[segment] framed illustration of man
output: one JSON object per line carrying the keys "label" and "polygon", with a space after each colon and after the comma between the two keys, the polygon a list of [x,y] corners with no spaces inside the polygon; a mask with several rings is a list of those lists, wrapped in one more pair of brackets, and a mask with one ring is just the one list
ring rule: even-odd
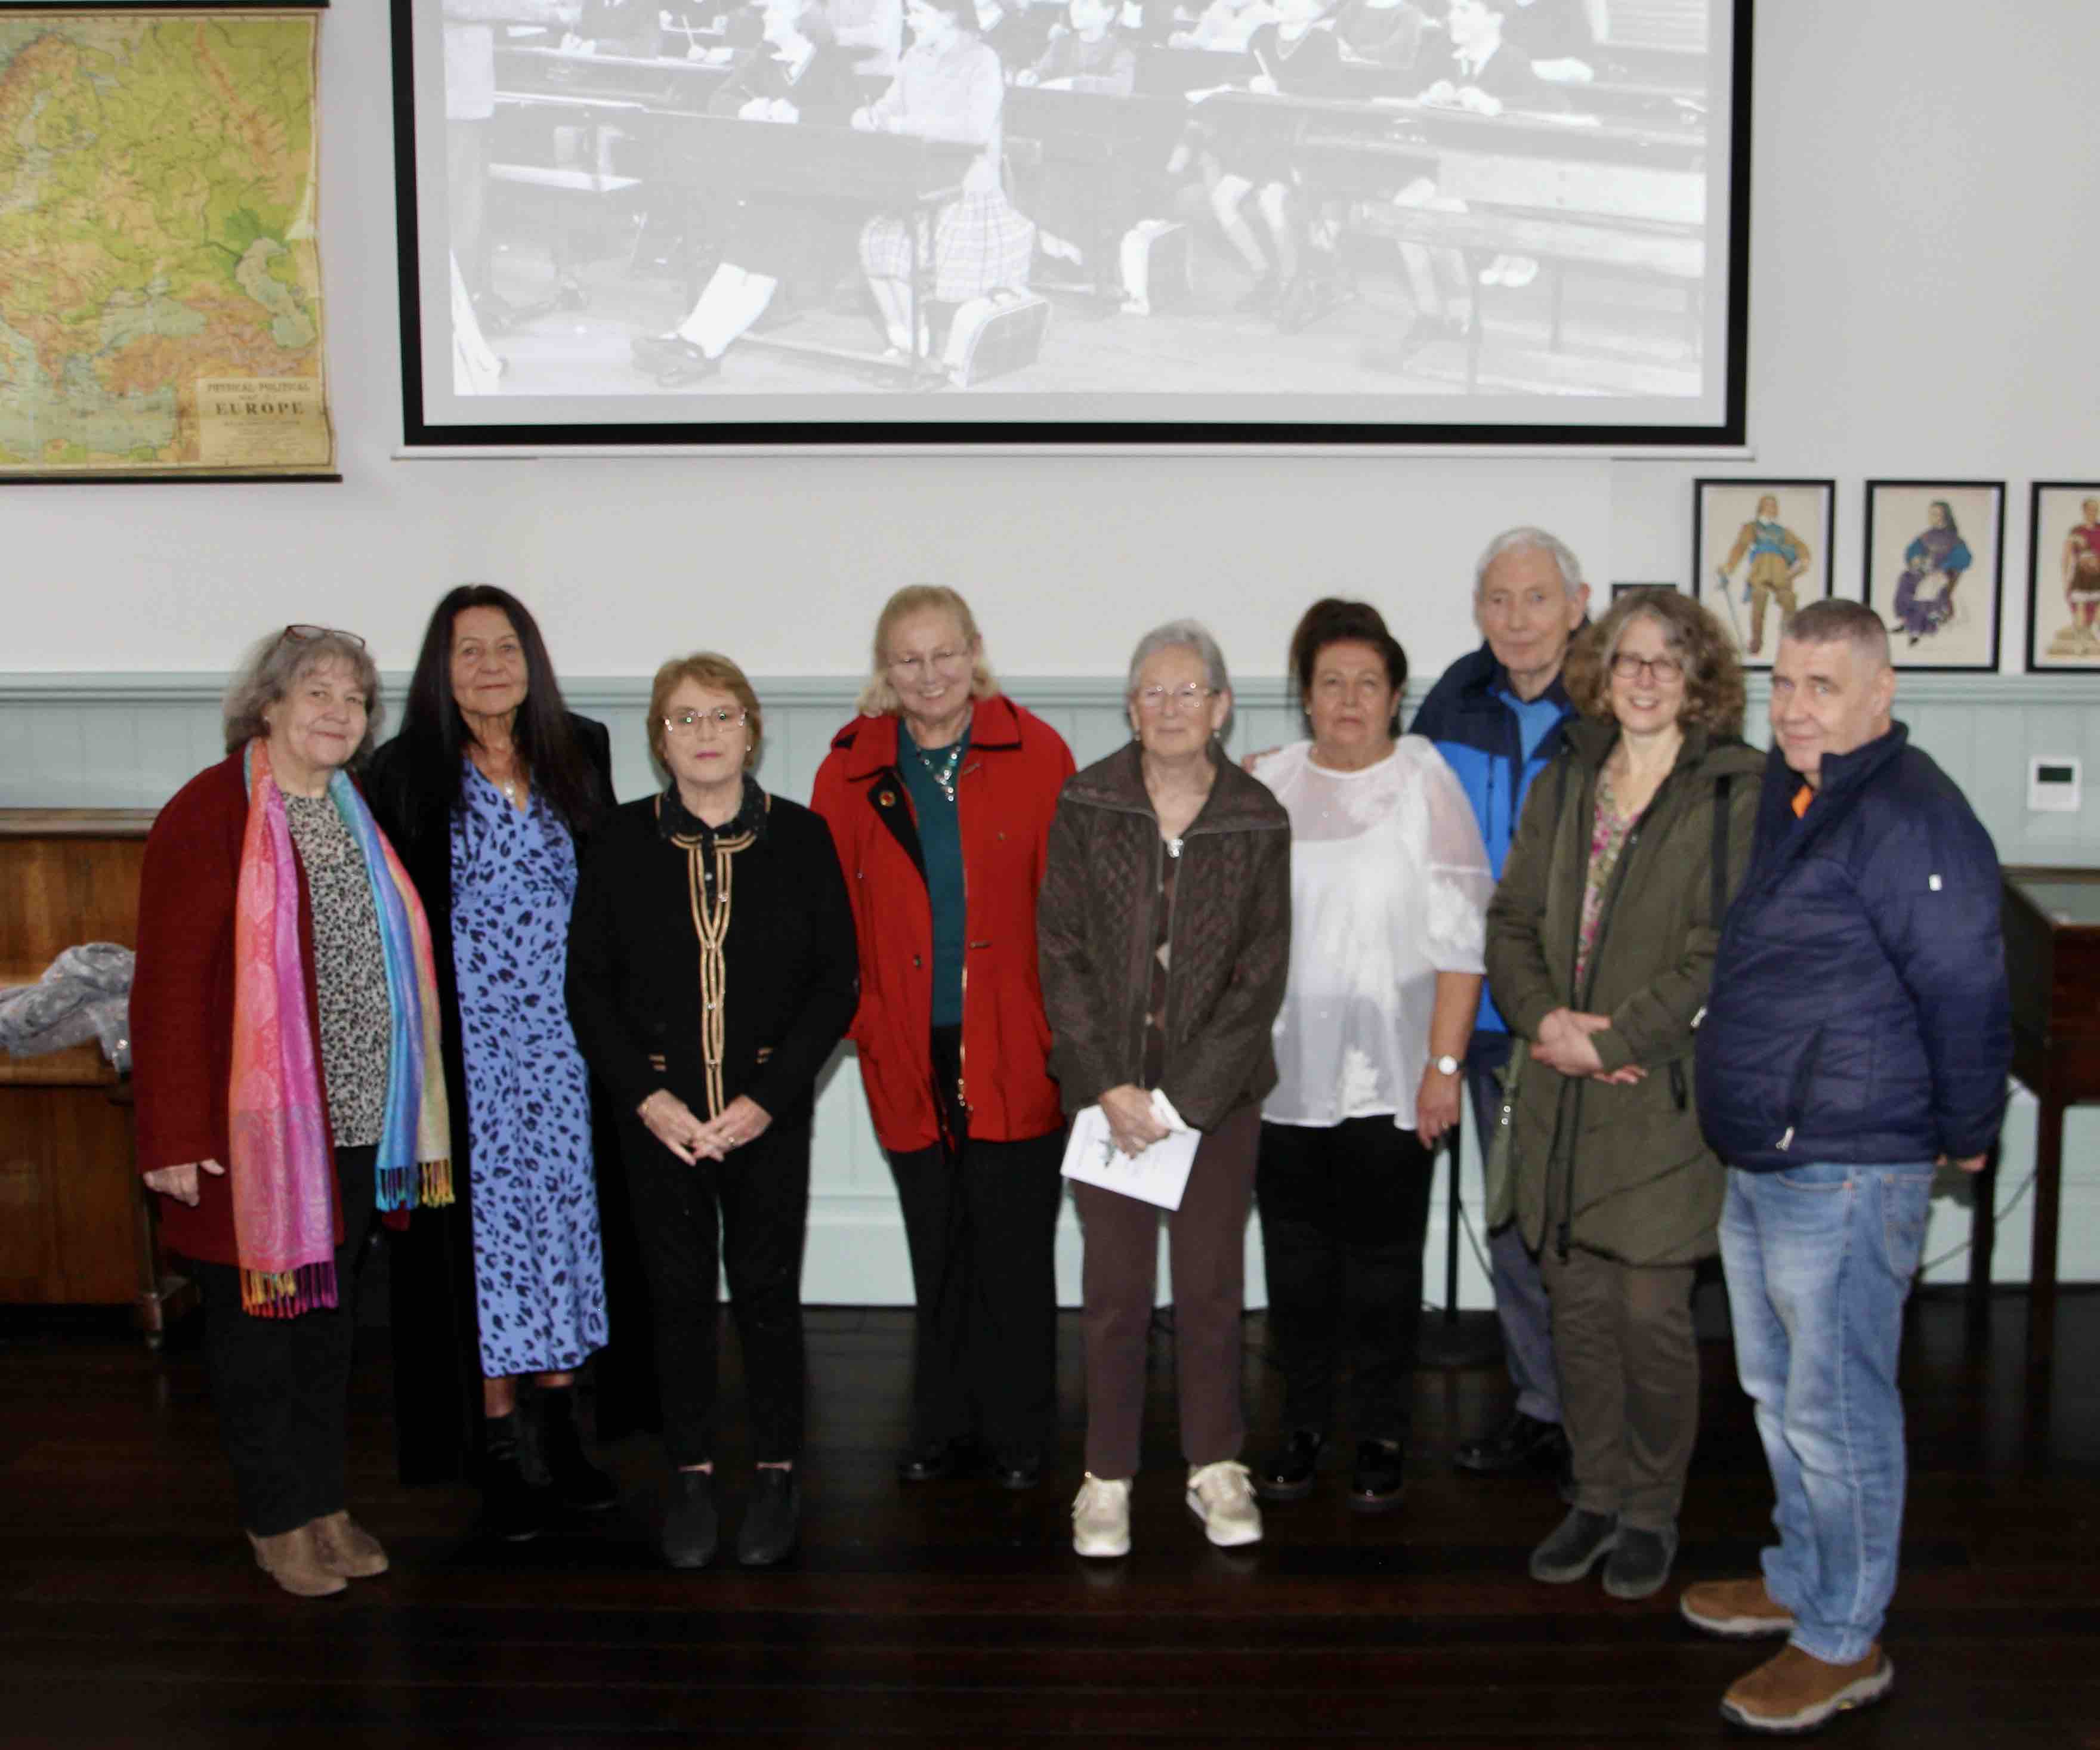
{"label": "framed illustration of man", "polygon": [[1696,480],[1693,593],[1712,610],[1729,633],[1746,665],[1768,668],[1784,619],[1794,611],[1833,594],[1831,560],[1834,534],[1835,487],[1831,479],[1754,479],[1731,478]]}
{"label": "framed illustration of man", "polygon": [[2032,486],[2030,526],[2032,533],[2027,620],[2027,668],[2032,671],[2060,669],[2100,670],[2100,483],[2036,482]]}
{"label": "framed illustration of man", "polygon": [[1866,600],[1890,629],[1891,660],[1899,668],[1945,672],[1995,672],[1998,666],[2002,616],[2003,482],[1872,480],[1866,484]]}

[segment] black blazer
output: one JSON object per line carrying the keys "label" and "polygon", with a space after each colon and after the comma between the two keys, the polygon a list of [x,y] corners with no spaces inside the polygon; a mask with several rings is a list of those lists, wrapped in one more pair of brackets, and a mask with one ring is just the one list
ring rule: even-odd
{"label": "black blazer", "polygon": [[[748,1095],[777,1122],[806,1122],[814,1104],[815,1080],[850,1023],[858,1002],[858,949],[853,918],[830,829],[810,809],[772,796],[763,834],[730,857],[730,918],[724,941],[722,1101]],[[571,1017],[587,1060],[624,1117],[658,1089],[668,1089],[703,1117],[708,1116],[699,940],[693,907],[691,853],[660,831],[654,796],[621,806],[606,825],[583,869],[571,926],[567,991]]]}
{"label": "black blazer", "polygon": [[[444,1480],[471,1473],[483,1439],[477,1300],[472,1235],[473,1172],[462,1037],[453,960],[451,818],[432,774],[418,768],[404,739],[398,735],[373,754],[364,778],[365,793],[375,818],[394,844],[423,901],[432,937],[451,1125],[455,1207],[416,1211],[390,1249],[399,1465],[406,1483]],[[594,1146],[611,1343],[596,1362],[598,1435],[607,1439],[655,1421],[653,1356],[647,1307],[611,1136],[602,1111],[594,1113]],[[609,734],[603,724],[571,713],[568,719],[610,810],[614,800]],[[586,852],[596,821],[571,824],[580,860]]]}

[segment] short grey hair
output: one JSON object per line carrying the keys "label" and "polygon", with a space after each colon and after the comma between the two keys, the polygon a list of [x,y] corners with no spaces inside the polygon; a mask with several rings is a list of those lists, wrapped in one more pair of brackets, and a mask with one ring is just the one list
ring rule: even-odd
{"label": "short grey hair", "polygon": [[1890,659],[1887,628],[1879,615],[1863,602],[1829,597],[1803,606],[1786,618],[1780,628],[1780,637],[1815,646],[1847,642],[1869,667],[1889,665]]}
{"label": "short grey hair", "polygon": [[1503,531],[1490,541],[1476,565],[1475,598],[1477,602],[1484,588],[1487,572],[1497,561],[1511,553],[1541,551],[1551,558],[1561,576],[1565,591],[1571,597],[1578,595],[1586,585],[1579,559],[1568,545],[1544,529],[1532,526],[1519,526]]}
{"label": "short grey hair", "polygon": [[[1182,647],[1194,651],[1204,668],[1207,684],[1215,693],[1229,693],[1231,684],[1224,653],[1206,627],[1193,619],[1185,618],[1167,622],[1147,633],[1137,641],[1128,665],[1126,700],[1135,702],[1142,668],[1154,656],[1166,650]],[[1233,724],[1230,712],[1219,730],[1220,738],[1229,736]]]}
{"label": "short grey hair", "polygon": [[269,736],[263,714],[267,708],[287,697],[302,678],[314,668],[338,662],[349,667],[366,698],[365,734],[348,764],[360,764],[376,743],[383,716],[378,671],[365,646],[349,635],[326,629],[306,638],[295,637],[289,627],[266,636],[250,648],[228,685],[223,706],[223,739],[227,754],[238,753],[253,738]]}

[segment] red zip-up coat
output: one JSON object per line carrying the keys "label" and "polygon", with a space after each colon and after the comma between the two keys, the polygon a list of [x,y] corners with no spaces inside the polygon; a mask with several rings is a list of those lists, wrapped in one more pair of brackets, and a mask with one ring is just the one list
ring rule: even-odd
{"label": "red zip-up coat", "polygon": [[[974,703],[968,750],[955,781],[966,907],[961,1079],[972,1137],[1012,1142],[1049,1134],[1064,1123],[1058,1090],[1047,1068],[1052,1036],[1045,1017],[1037,963],[1035,910],[1058,795],[1075,764],[1063,739],[1049,725],[1001,695]],[[857,717],[838,734],[816,778],[811,804],[831,827],[852,901],[858,941],[861,998],[851,1031],[876,1134],[885,1148],[900,1153],[929,1148],[941,1139],[931,1053],[933,920],[914,813],[898,761],[899,720],[891,716]]]}
{"label": "red zip-up coat", "polygon": [[[234,998],[234,919],[242,845],[249,806],[241,755],[236,754],[195,776],[160,812],[148,836],[141,879],[135,978],[130,999],[137,1168],[141,1173],[211,1159],[229,1166],[228,1117]],[[158,1197],[161,1236],[166,1246],[194,1260],[228,1265],[238,1263],[229,1176],[200,1173],[200,1202],[192,1208],[167,1195]],[[301,954],[311,1036],[320,1039],[311,903],[305,871],[293,849],[298,870]],[[333,1237],[339,1245],[343,1230],[338,1194]]]}

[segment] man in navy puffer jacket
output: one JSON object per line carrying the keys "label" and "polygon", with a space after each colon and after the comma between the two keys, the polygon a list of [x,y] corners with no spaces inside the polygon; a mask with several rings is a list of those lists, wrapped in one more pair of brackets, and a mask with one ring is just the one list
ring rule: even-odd
{"label": "man in navy puffer jacket", "polygon": [[1829,600],[1802,610],[1785,627],[1771,678],[1774,742],[1752,861],[1722,936],[1696,1051],[1700,1115],[1708,1138],[1730,1169],[1721,1238],[1740,1374],[1774,1476],[1780,1542],[1763,1553],[1762,1577],[1688,1587],[1681,1608],[1694,1624],[1723,1635],[1786,1634],[1786,1649],[1728,1690],[1723,1716],[1751,1730],[1794,1733],[1888,1693],[1894,1673],[1877,1639],[1895,1583],[1905,1478],[1902,1406],[1895,1382],[1903,1307],[1921,1254],[1935,1163],[1979,1168],[2003,1119],[2010,1056],[2010,1009],[2000,925],[2000,867],[1990,839],[1958,790],[1890,717],[1896,682],[1882,623],[1861,603]]}

